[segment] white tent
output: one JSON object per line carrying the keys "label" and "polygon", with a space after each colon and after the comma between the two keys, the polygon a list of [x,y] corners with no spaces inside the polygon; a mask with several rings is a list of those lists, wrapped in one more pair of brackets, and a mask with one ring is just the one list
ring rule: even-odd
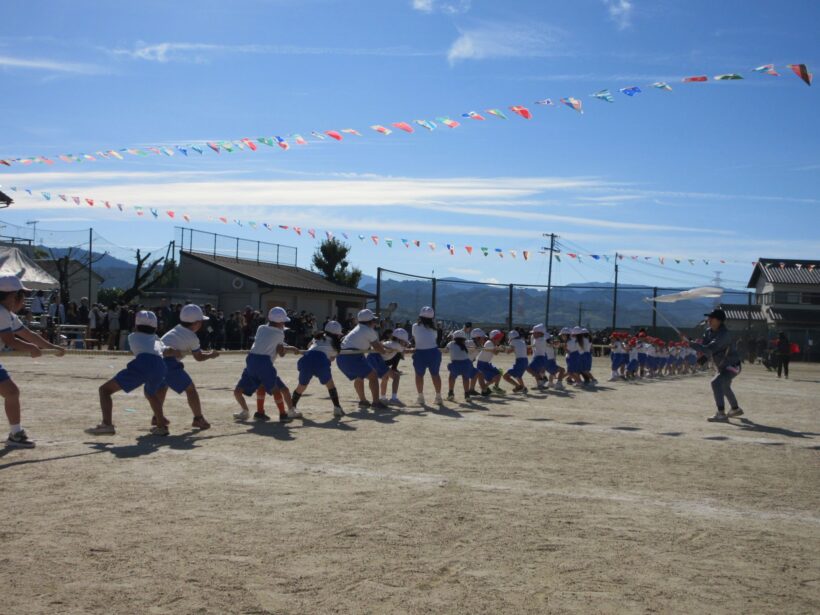
{"label": "white tent", "polygon": [[16,247],[0,247],[0,276],[14,275],[20,278],[25,286],[34,290],[46,290],[59,288],[59,281],[36,264]]}

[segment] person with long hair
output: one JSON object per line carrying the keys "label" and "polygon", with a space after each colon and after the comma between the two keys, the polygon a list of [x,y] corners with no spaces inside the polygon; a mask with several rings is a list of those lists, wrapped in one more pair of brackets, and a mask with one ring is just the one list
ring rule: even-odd
{"label": "person with long hair", "polygon": [[441,352],[437,345],[438,329],[434,320],[435,314],[432,307],[426,306],[420,310],[418,321],[412,327],[412,335],[414,342],[413,365],[415,373],[416,388],[418,393],[417,404],[425,406],[424,391],[424,374],[429,371],[436,395],[435,402],[438,406],[444,403],[441,394],[441,379],[439,374],[441,362]]}

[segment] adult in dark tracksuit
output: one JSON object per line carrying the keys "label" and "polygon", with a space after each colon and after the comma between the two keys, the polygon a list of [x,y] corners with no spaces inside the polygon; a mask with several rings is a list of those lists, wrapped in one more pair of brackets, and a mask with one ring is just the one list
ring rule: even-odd
{"label": "adult in dark tracksuit", "polygon": [[[690,347],[703,353],[712,359],[717,372],[711,383],[717,409],[716,414],[706,420],[713,422],[726,422],[729,418],[744,415],[731,388],[732,379],[740,373],[741,367],[741,362],[731,335],[725,324],[726,316],[724,310],[716,309],[706,315],[708,327],[704,334],[702,343],[690,342]],[[730,407],[728,414],[725,410],[725,400],[728,400]]]}
{"label": "adult in dark tracksuit", "polygon": [[784,331],[780,331],[776,343],[777,369],[778,378],[781,378],[782,372],[785,372],[785,378],[789,379],[789,365],[791,350],[791,344]]}

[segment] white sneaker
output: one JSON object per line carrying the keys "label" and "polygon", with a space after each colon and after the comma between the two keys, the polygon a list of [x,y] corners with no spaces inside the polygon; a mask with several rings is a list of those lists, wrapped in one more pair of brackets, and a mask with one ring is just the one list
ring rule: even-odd
{"label": "white sneaker", "polygon": [[389,399],[385,396],[379,398],[379,401],[385,405],[388,405],[389,403]]}
{"label": "white sneaker", "polygon": [[444,402],[441,395],[439,393],[435,398],[435,404],[438,405],[443,405]]}
{"label": "white sneaker", "polygon": [[287,415],[289,418],[296,419],[302,419],[304,418],[301,412],[297,411],[295,408],[287,411]]}
{"label": "white sneaker", "polygon": [[245,409],[242,410],[242,411],[234,413],[233,416],[236,420],[238,420],[242,421],[247,420],[250,416],[249,410]]}
{"label": "white sneaker", "polygon": [[106,425],[101,423],[94,427],[90,428],[84,430],[84,432],[90,435],[113,435],[116,433],[114,425]]}
{"label": "white sneaker", "polygon": [[620,376],[614,375],[610,377],[608,381],[611,382],[617,381],[621,378],[618,377]]}
{"label": "white sneaker", "polygon": [[426,404],[425,399],[423,395],[418,395],[417,400],[417,404],[423,406]]}
{"label": "white sneaker", "polygon": [[398,398],[397,397],[393,397],[387,402],[389,405],[403,407],[404,403]]}
{"label": "white sneaker", "polygon": [[565,385],[561,382],[556,382],[553,387],[556,390],[562,391],[565,390]]}
{"label": "white sneaker", "polygon": [[345,414],[342,408],[338,406],[335,406],[333,412],[334,418],[340,418],[345,415]]}

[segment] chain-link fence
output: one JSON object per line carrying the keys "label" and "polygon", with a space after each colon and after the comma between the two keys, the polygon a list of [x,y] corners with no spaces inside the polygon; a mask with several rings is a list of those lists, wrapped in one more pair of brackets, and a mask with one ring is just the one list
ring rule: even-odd
{"label": "chain-link fence", "polygon": [[260,262],[282,264],[296,266],[297,262],[298,251],[296,247],[275,243],[253,240],[201,231],[185,227],[176,227],[178,249],[185,251],[249,260]]}

